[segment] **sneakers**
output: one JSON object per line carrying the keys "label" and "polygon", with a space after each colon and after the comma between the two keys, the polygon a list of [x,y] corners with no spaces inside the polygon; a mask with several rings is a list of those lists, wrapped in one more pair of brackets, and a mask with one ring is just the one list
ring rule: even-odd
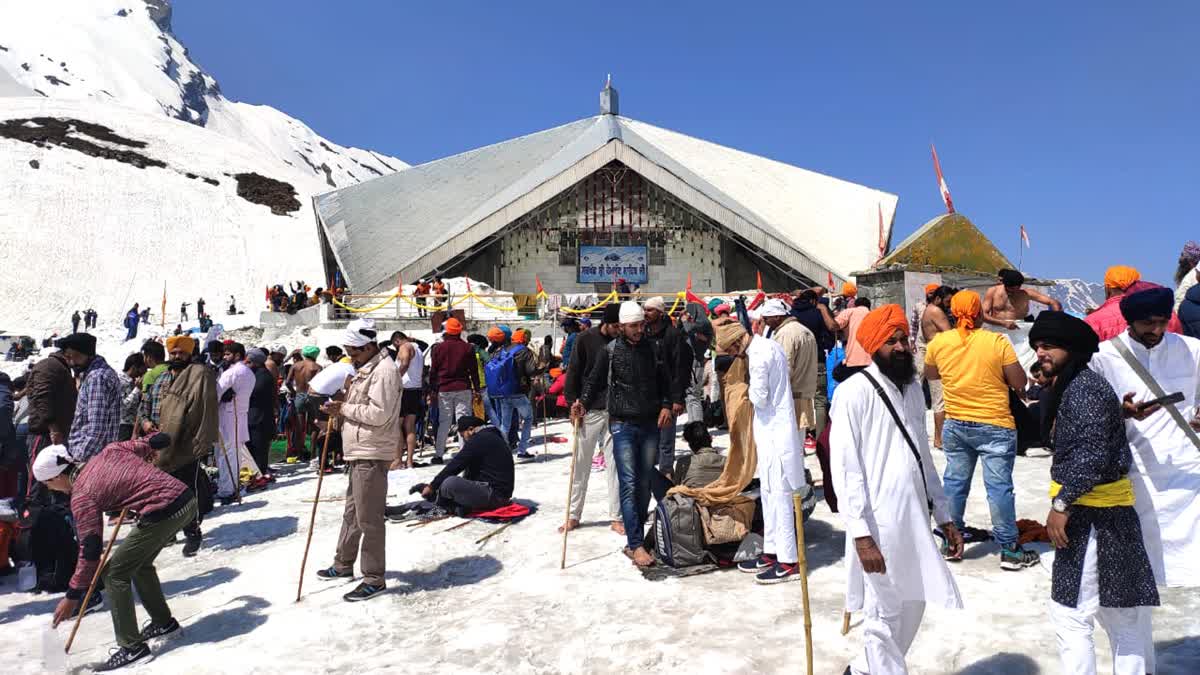
{"label": "sneakers", "polygon": [[740,562],[737,566],[738,570],[744,573],[750,573],[757,574],[768,568],[772,567],[776,562],[774,555],[763,554],[756,558]]}
{"label": "sneakers", "polygon": [[435,456],[430,461],[430,465],[444,465],[445,462],[443,458]]}
{"label": "sneakers", "polygon": [[1015,571],[1034,566],[1038,564],[1040,557],[1037,552],[1026,550],[1015,543],[1009,546],[1002,546],[1000,556],[1000,565],[1001,569],[1009,571]]}
{"label": "sneakers", "polygon": [[201,536],[185,536],[185,541],[182,550],[182,555],[185,557],[195,557],[201,546]]}
{"label": "sneakers", "polygon": [[98,590],[93,592],[93,593],[84,612],[85,615],[104,610],[104,600],[101,591]]}
{"label": "sneakers", "polygon": [[152,622],[147,622],[140,632],[140,640],[146,641],[171,634],[179,630],[180,626],[176,619],[171,618],[167,623],[155,626]]}
{"label": "sneakers", "polygon": [[356,602],[366,600],[378,596],[385,592],[386,587],[381,585],[371,585],[363,583],[342,597],[348,602]]}
{"label": "sneakers", "polygon": [[319,579],[323,580],[346,579],[353,578],[353,570],[339,571],[333,565],[328,568],[322,569],[317,571],[316,574]]}
{"label": "sneakers", "polygon": [[765,585],[776,584],[800,579],[799,565],[796,563],[789,564],[780,562],[776,562],[770,567],[765,569],[756,576],[756,583]]}
{"label": "sneakers", "polygon": [[149,647],[143,642],[131,647],[119,648],[110,651],[110,657],[106,662],[96,665],[93,670],[96,672],[105,672],[115,670],[146,659],[152,656]]}
{"label": "sneakers", "polygon": [[522,451],[517,453],[516,452],[516,457],[523,460],[532,459],[536,456],[526,451]]}

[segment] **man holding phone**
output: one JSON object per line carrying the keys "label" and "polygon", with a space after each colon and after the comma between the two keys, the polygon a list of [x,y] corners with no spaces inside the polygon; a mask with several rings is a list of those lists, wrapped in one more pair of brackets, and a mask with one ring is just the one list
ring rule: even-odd
{"label": "man holding phone", "polygon": [[[1134,460],[1129,472],[1136,497],[1135,506],[1141,523],[1146,549],[1158,584],[1174,587],[1196,586],[1200,577],[1200,499],[1200,438],[1197,434],[1197,391],[1200,386],[1200,341],[1166,331],[1173,310],[1173,295],[1169,289],[1157,288],[1126,295],[1119,304],[1128,325],[1127,331],[1103,343],[1089,366],[1104,377],[1123,400],[1122,408]],[[1139,629],[1146,646],[1146,672],[1155,672],[1150,608],[1139,608]]]}

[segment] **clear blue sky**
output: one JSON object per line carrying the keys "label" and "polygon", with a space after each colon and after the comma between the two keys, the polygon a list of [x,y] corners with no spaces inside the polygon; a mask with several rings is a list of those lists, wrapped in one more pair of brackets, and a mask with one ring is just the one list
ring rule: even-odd
{"label": "clear blue sky", "polygon": [[175,3],[174,28],[197,62],[216,77],[228,98],[280,107],[338,143],[379,150],[415,164],[595,114],[605,74],[612,72],[624,115],[900,195],[894,244],[943,209],[930,163],[929,144],[935,141],[956,205],[1016,262],[1019,224],[1024,222],[1033,240],[1023,268],[1036,276],[1100,279],[1109,263],[1135,264],[1146,278],[1169,284],[1182,243],[1200,237],[1195,201],[1200,181],[1200,2],[949,3],[555,2],[339,2],[309,0],[210,0]]}

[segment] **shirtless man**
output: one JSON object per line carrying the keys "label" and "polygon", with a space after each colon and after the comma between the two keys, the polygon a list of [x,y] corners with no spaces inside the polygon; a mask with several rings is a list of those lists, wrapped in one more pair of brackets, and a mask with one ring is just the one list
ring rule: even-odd
{"label": "shirtless man", "polygon": [[984,322],[1010,330],[1018,329],[1016,322],[1026,320],[1029,315],[1029,305],[1031,300],[1047,305],[1052,311],[1062,311],[1061,303],[1037,291],[1022,289],[1025,279],[1019,271],[1008,269],[1003,269],[998,272],[999,280],[997,285],[990,288],[985,293],[982,304]]}
{"label": "shirtless man", "polygon": [[[917,373],[923,373],[926,348],[929,342],[939,333],[952,329],[947,313],[951,297],[957,292],[949,286],[931,284],[925,288],[927,303],[920,320],[920,331],[916,339]],[[935,421],[934,448],[942,449],[942,431],[945,420],[945,405],[942,380],[929,380],[930,398]]]}
{"label": "shirtless man", "polygon": [[[309,430],[309,422],[310,416],[307,403],[309,399],[309,383],[316,374],[323,370],[316,360],[320,353],[320,348],[314,345],[309,345],[300,350],[303,357],[291,366],[284,383],[289,392],[293,394],[295,429],[300,432],[293,437],[293,443],[302,453],[304,445],[304,439]],[[315,447],[315,442],[311,445]]]}

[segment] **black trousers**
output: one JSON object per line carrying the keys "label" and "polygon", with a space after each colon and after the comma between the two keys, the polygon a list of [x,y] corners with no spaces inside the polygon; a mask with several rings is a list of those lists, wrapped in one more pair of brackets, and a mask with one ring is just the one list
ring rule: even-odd
{"label": "black trousers", "polygon": [[[195,494],[199,494],[198,489],[198,474],[202,469],[199,461],[194,461],[170,473],[170,475],[182,482]],[[202,517],[197,509],[197,515],[186,525],[182,529],[187,538],[199,538],[201,534],[201,527]]]}

